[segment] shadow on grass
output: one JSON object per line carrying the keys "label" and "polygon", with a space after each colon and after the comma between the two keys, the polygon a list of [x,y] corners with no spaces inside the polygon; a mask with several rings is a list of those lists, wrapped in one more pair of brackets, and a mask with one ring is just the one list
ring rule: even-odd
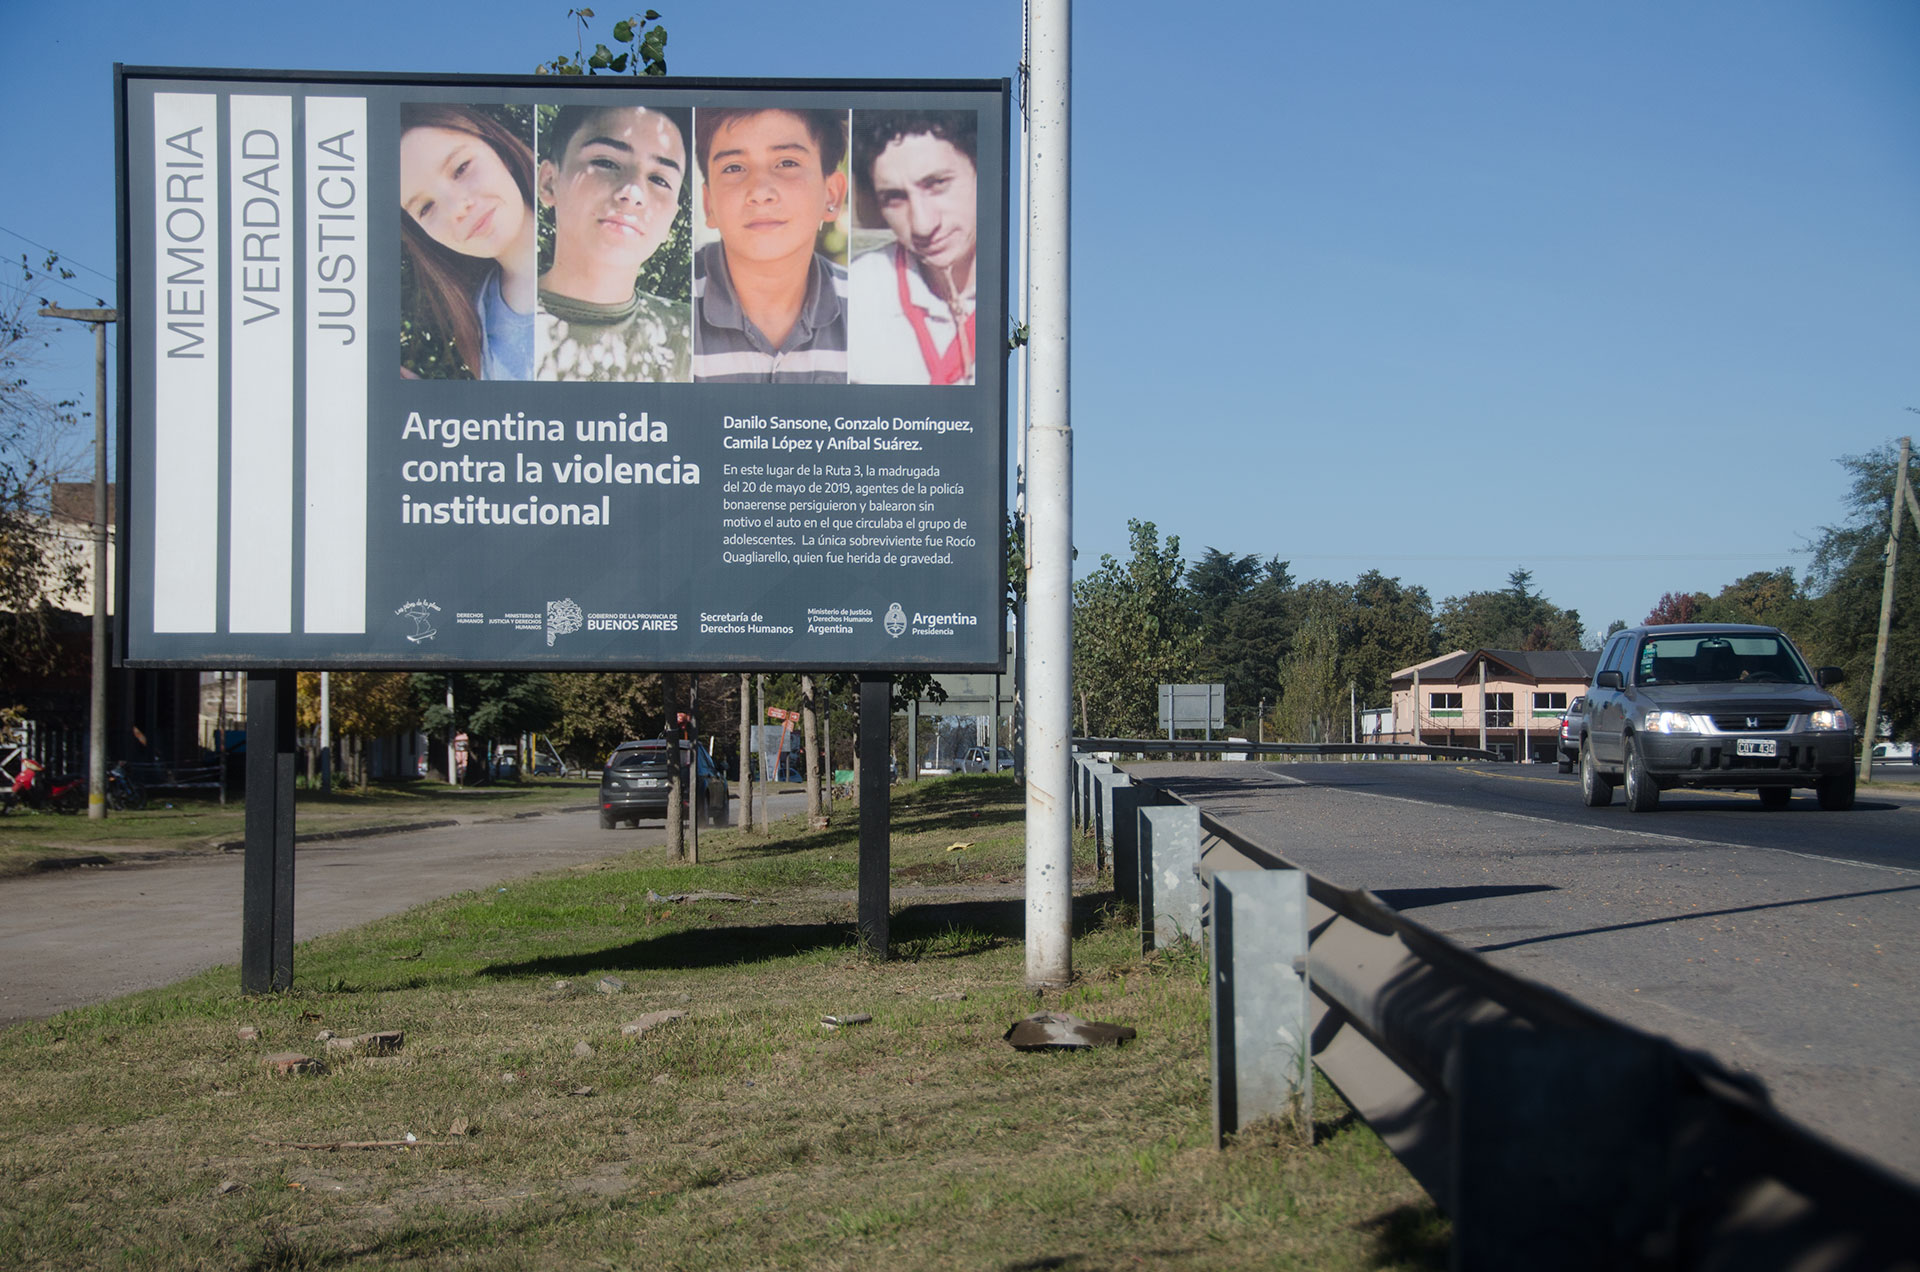
{"label": "shadow on grass", "polygon": [[[1014,795],[1012,779],[981,776],[945,779],[905,796],[897,786],[889,808],[890,835],[904,837],[939,829],[961,833],[1022,823],[1025,817],[1024,805],[1005,803]],[[783,834],[769,843],[743,834],[729,849],[745,858],[775,858],[805,852],[857,849],[859,841],[859,805],[845,801],[835,801],[828,830]],[[736,820],[732,829],[743,829]]]}
{"label": "shadow on grass", "polygon": [[[476,974],[492,978],[582,977],[590,973],[735,967],[858,947],[857,925],[851,922],[709,926],[674,931],[596,950],[487,965]],[[1023,900],[985,900],[913,905],[893,914],[889,923],[891,956],[902,961],[961,956],[1025,939],[1025,905]],[[1075,897],[1072,918],[1075,939],[1097,929],[1112,898],[1110,892]]]}
{"label": "shadow on grass", "polygon": [[1370,1253],[1372,1266],[1381,1267],[1445,1270],[1450,1264],[1451,1229],[1446,1219],[1431,1201],[1398,1207],[1355,1225],[1373,1237],[1375,1246]]}
{"label": "shadow on grass", "polygon": [[658,936],[582,953],[492,964],[479,970],[478,975],[497,978],[582,976],[591,972],[695,969],[736,966],[796,957],[827,950],[851,948],[857,939],[855,925],[851,923],[779,924],[698,928],[664,933]]}

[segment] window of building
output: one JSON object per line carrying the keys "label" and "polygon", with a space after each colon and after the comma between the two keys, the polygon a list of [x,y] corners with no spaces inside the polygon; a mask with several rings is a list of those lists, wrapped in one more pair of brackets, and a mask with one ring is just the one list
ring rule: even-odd
{"label": "window of building", "polygon": [[1538,716],[1559,716],[1565,714],[1568,698],[1566,692],[1534,692],[1533,697],[1533,715]]}
{"label": "window of building", "polygon": [[1510,692],[1504,693],[1488,693],[1485,697],[1486,726],[1492,728],[1507,728],[1513,726],[1513,703],[1514,695]]}
{"label": "window of building", "polygon": [[1459,692],[1435,692],[1430,694],[1430,713],[1436,717],[1460,717],[1463,712],[1463,694]]}

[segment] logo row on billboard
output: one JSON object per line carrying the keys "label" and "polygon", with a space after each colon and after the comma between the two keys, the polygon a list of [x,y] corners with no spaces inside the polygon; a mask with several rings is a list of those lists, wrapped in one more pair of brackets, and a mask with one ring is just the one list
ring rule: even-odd
{"label": "logo row on billboard", "polygon": [[[544,634],[546,646],[553,647],[559,638],[578,632],[678,632],[683,616],[676,612],[589,612],[570,597],[546,602],[543,609],[499,612],[455,611],[450,622],[455,627],[483,627]],[[979,616],[965,612],[930,614],[916,611],[910,614],[896,601],[878,619],[870,607],[807,607],[804,631],[811,636],[856,635],[876,622],[890,638],[953,636],[959,628],[979,627]],[[700,612],[696,629],[703,635],[793,635],[798,624],[771,620],[758,610],[733,612]],[[419,598],[396,608],[394,617],[405,620],[404,639],[416,646],[436,639],[447,623],[439,603]]]}

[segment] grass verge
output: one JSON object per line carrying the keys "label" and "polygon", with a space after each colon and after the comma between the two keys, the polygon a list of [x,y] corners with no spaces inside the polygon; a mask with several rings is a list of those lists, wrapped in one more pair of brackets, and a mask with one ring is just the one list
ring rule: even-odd
{"label": "grass verge", "polygon": [[[46,1268],[580,1267],[670,1269],[808,1268],[1442,1268],[1447,1224],[1384,1147],[1322,1083],[1313,1147],[1253,1134],[1221,1153],[1210,1147],[1206,967],[1190,946],[1143,959],[1128,918],[1097,892],[1076,903],[1075,984],[1043,1004],[1139,1030],[1122,1049],[1022,1055],[999,1035],[1038,1005],[1022,988],[1019,789],[1006,777],[931,781],[896,794],[894,960],[877,964],[859,955],[853,931],[854,829],[808,834],[789,821],[768,841],[729,831],[702,835],[702,866],[674,865],[657,849],[460,895],[299,947],[295,991],[266,999],[240,996],[233,968],[0,1033],[0,1266]],[[407,1043],[395,1057],[338,1059],[326,1075],[273,1077],[263,1052],[320,1052],[320,1029],[343,1035],[402,1028]],[[621,1024],[664,1009],[687,1014],[630,1039]],[[328,1150],[284,1146],[402,1141],[414,1147]],[[829,1031],[820,1017],[851,1012],[872,1021]],[[735,893],[751,901],[658,899],[688,892]]]}
{"label": "grass verge", "polygon": [[[146,809],[113,813],[97,822],[84,815],[15,809],[0,818],[0,878],[63,866],[96,855],[99,849],[122,852],[193,852],[244,837],[244,799],[236,790],[225,807],[212,798],[154,792]],[[298,830],[301,835],[452,817],[511,816],[594,802],[597,784],[576,779],[533,781],[475,788],[454,788],[423,782],[376,784],[364,790],[337,788],[327,795],[305,790],[296,791]]]}

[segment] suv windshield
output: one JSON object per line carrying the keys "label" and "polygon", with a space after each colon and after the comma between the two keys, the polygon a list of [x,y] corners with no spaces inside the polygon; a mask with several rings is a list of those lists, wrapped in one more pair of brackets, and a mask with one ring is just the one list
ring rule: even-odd
{"label": "suv windshield", "polygon": [[1635,663],[1636,683],[1643,685],[1712,684],[1746,682],[1809,684],[1814,682],[1793,647],[1780,636],[1766,633],[1741,635],[1696,632],[1684,635],[1648,637],[1642,642]]}

